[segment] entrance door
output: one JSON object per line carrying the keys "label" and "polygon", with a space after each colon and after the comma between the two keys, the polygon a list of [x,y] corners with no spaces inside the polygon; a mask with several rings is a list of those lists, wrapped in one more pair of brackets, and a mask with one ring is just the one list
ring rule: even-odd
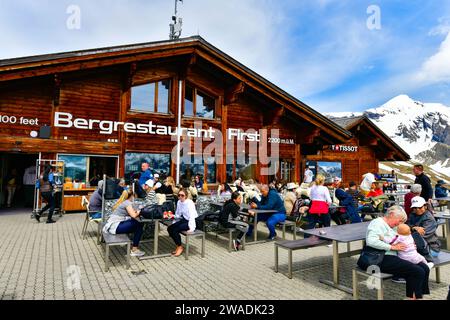
{"label": "entrance door", "polygon": [[28,207],[32,208],[33,204],[35,177],[31,174],[32,170],[27,170],[27,176],[23,177],[27,168],[35,166],[38,155],[34,154],[8,153],[0,153],[0,207],[5,208],[19,208]]}

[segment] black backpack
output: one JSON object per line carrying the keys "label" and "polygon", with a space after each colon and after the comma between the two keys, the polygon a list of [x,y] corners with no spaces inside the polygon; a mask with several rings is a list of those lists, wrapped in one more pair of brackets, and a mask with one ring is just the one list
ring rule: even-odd
{"label": "black backpack", "polygon": [[117,199],[116,192],[116,191],[119,181],[118,179],[111,178],[107,178],[109,179],[106,179],[106,186],[103,186],[104,192],[104,198],[107,200]]}

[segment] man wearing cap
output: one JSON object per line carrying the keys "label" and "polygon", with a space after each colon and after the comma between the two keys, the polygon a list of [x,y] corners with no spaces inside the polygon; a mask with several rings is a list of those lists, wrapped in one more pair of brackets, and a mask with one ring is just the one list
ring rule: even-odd
{"label": "man wearing cap", "polygon": [[431,212],[427,208],[427,202],[423,197],[417,196],[411,199],[411,207],[412,211],[409,217],[407,224],[411,227],[411,231],[417,231],[421,235],[428,245],[430,254],[433,257],[437,257],[440,251],[441,244],[437,236],[436,231],[438,226],[436,221],[434,217]]}

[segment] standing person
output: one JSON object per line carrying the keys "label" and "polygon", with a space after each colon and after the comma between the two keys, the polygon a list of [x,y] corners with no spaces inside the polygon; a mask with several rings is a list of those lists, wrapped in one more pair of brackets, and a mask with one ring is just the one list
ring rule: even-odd
{"label": "standing person", "polygon": [[304,172],[304,176],[303,183],[310,184],[311,184],[313,180],[314,174],[312,170],[310,170],[309,166],[307,166]]}
{"label": "standing person", "polygon": [[[406,296],[411,299],[422,299],[424,294],[430,294],[428,282],[430,269],[425,263],[414,264],[408,261],[400,259],[397,255],[397,251],[404,251],[407,245],[400,243],[393,245],[388,244],[381,240],[383,238],[396,236],[396,227],[401,223],[405,222],[407,218],[403,209],[399,206],[391,206],[388,210],[385,216],[377,218],[370,222],[366,234],[366,242],[367,246],[380,250],[384,250],[385,252],[382,262],[378,265],[382,273],[388,273],[392,274],[396,277],[404,278],[406,282]],[[365,270],[368,266],[358,264],[360,268]]]}
{"label": "standing person", "polygon": [[231,199],[227,200],[222,210],[219,215],[219,221],[222,226],[226,228],[236,228],[239,232],[236,240],[233,240],[233,246],[236,251],[240,249],[242,241],[244,240],[245,235],[248,231],[249,227],[248,223],[239,220],[239,214],[240,206],[242,202],[242,196],[237,190],[231,194]]}
{"label": "standing person", "polygon": [[430,178],[424,174],[423,166],[419,164],[420,165],[414,165],[413,170],[413,172],[416,177],[415,182],[416,184],[420,184],[422,187],[422,191],[420,195],[421,197],[425,199],[425,201],[430,202],[433,196],[433,189],[431,183]]}
{"label": "standing person", "polygon": [[6,181],[7,199],[7,207],[10,208],[12,204],[17,186],[18,186],[18,180],[17,171],[14,167],[9,174],[7,176]]}
{"label": "standing person", "polygon": [[198,216],[194,203],[191,199],[187,199],[187,192],[183,189],[181,189],[178,194],[178,199],[175,215],[175,220],[167,229],[170,236],[174,241],[176,245],[176,250],[171,253],[177,257],[183,253],[184,249],[182,245],[180,233],[183,231],[187,231],[190,233],[194,232],[196,228],[196,222],[195,220]]}
{"label": "standing person", "polygon": [[318,222],[325,227],[329,227],[331,221],[329,213],[329,207],[332,202],[328,188],[324,186],[325,178],[322,174],[317,174],[315,182],[310,193],[311,202],[311,206],[309,210],[308,219],[308,225],[306,229],[313,229]]}
{"label": "standing person", "polygon": [[[286,210],[283,202],[281,198],[275,189],[270,189],[268,185],[262,185],[261,190],[262,197],[260,202],[254,197],[252,202],[250,204],[251,209],[272,210],[277,211],[272,214],[266,213],[262,213],[258,215],[258,221],[265,221],[268,229],[269,229],[269,236],[268,240],[274,240],[276,236],[275,226],[280,222],[284,222],[286,218]],[[248,236],[251,236],[253,231],[253,224],[249,226]]]}
{"label": "standing person", "polygon": [[40,190],[42,198],[44,198],[47,203],[45,207],[40,210],[35,215],[35,219],[40,223],[40,218],[43,212],[49,209],[49,212],[46,223],[54,223],[57,221],[52,220],[53,213],[55,208],[55,199],[53,193],[54,178],[53,177],[52,169],[50,166],[46,166],[43,174],[41,178],[37,180],[36,184],[36,188]]}
{"label": "standing person", "polygon": [[31,165],[25,169],[23,179],[24,192],[25,200],[25,206],[28,207],[33,207],[34,201],[34,194],[36,178],[36,167],[35,165]]}
{"label": "standing person", "polygon": [[135,195],[131,189],[124,191],[119,199],[113,208],[113,212],[108,219],[102,231],[112,234],[123,234],[134,233],[132,247],[130,256],[142,257],[145,253],[139,250],[139,245],[143,232],[143,224],[138,219],[140,215],[140,210],[136,210],[133,205]]}
{"label": "standing person", "polygon": [[143,189],[145,184],[148,180],[153,180],[154,178],[153,174],[151,170],[148,162],[144,162],[141,164],[141,168],[142,172],[141,175],[139,179],[139,184]]}

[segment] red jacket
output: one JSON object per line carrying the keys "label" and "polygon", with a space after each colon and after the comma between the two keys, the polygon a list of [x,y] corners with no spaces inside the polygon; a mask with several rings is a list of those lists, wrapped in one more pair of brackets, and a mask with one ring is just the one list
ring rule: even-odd
{"label": "red jacket", "polygon": [[412,210],[411,207],[411,202],[412,198],[416,196],[414,193],[410,192],[404,196],[404,208],[408,218]]}
{"label": "red jacket", "polygon": [[367,197],[376,197],[382,195],[383,195],[383,190],[381,189],[376,189],[371,191],[367,194],[366,198]]}

